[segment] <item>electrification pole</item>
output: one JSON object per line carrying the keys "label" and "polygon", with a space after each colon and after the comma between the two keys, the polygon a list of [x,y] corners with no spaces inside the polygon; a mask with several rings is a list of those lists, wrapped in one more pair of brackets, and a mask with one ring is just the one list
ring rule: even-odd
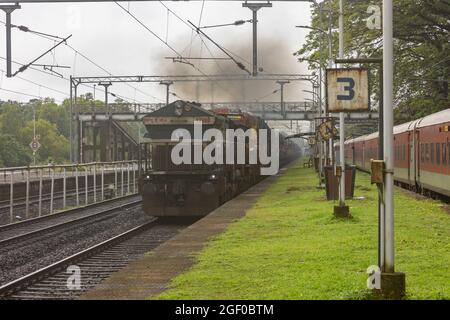
{"label": "electrification pole", "polygon": [[[111,147],[111,120],[110,118],[111,114],[110,109],[108,103],[108,89],[110,85],[111,87],[111,82],[101,82],[97,84],[104,87],[105,97],[105,102],[104,100],[105,106],[105,113],[108,117],[106,138],[105,145],[105,161],[110,161],[117,160],[112,157]],[[80,141],[81,145],[82,141]],[[82,159],[79,160],[82,161]]]}
{"label": "electrification pole", "polygon": [[5,25],[6,29],[6,74],[7,78],[12,77],[12,63],[11,42],[11,30],[12,26],[11,21],[11,15],[14,10],[22,8],[21,7],[21,6],[17,4],[13,5],[0,5],[0,9],[1,9],[5,12],[6,16],[6,21]]}
{"label": "electrification pole", "polygon": [[277,80],[276,83],[280,85],[280,89],[281,107],[281,112],[283,119],[286,119],[286,112],[284,102],[284,85],[290,83],[290,81],[288,80]]}
{"label": "electrification pole", "polygon": [[405,273],[395,272],[394,263],[394,172],[393,125],[393,0],[383,0],[383,99],[383,103],[384,143],[384,162],[385,166],[384,175],[384,238],[384,244],[381,271],[381,291],[385,296],[398,299],[404,295],[405,291]]}
{"label": "electrification pole", "polygon": [[165,85],[166,87],[166,105],[170,104],[169,103],[169,87],[175,82],[171,81],[161,81],[160,83],[161,85]]}
{"label": "electrification pole", "polygon": [[241,5],[244,7],[246,7],[252,10],[253,18],[252,17],[253,33],[253,70],[252,74],[253,76],[257,76],[258,72],[257,55],[257,11],[263,7],[272,7],[272,3],[248,3],[246,2]]}
{"label": "electrification pole", "polygon": [[[341,173],[339,193],[339,206],[335,207],[335,214],[337,213],[340,215],[349,215],[349,207],[345,205],[345,159],[344,146],[345,134],[344,113],[340,111],[339,116],[340,127],[339,130],[340,136],[339,149],[340,153],[339,154],[339,163],[341,167]],[[344,58],[344,33],[343,0],[339,0],[339,58],[342,59]]]}

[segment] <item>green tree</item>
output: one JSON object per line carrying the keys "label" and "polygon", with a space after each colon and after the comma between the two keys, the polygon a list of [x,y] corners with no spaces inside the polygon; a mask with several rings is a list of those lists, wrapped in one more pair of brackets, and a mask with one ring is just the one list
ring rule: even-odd
{"label": "green tree", "polygon": [[25,121],[25,115],[22,108],[18,103],[8,102],[1,105],[0,114],[0,133],[10,135],[17,138],[20,134],[20,131]]}
{"label": "green tree", "polygon": [[69,138],[70,128],[69,130],[70,122],[69,113],[63,105],[59,105],[55,103],[56,102],[52,101],[44,101],[40,103],[37,107],[37,119],[44,119],[53,124],[55,124],[59,132],[67,138]]}
{"label": "green tree", "polygon": [[[394,5],[394,40],[395,68],[394,72],[395,118],[397,123],[414,119],[449,107],[448,82],[450,78],[450,9],[450,2],[446,0],[395,0]],[[345,57],[382,57],[382,31],[375,29],[369,29],[366,24],[366,20],[370,15],[367,11],[369,5],[377,5],[381,8],[382,0],[368,1],[344,0],[345,52]],[[318,60],[317,64],[310,64],[311,69],[317,68],[318,63],[325,67],[328,55],[326,39],[323,34],[317,31],[311,31],[308,35],[304,46],[294,54],[298,56],[299,60],[308,59]],[[333,58],[337,57],[338,47],[338,16],[339,0],[330,0],[323,3],[322,20],[318,8],[314,9],[313,14],[312,27],[328,29],[327,9],[331,11],[331,22],[333,41]],[[365,65],[373,70],[372,85],[373,100],[378,106],[379,97],[378,68],[372,65]]]}
{"label": "green tree", "polygon": [[[57,126],[44,119],[38,119],[36,122],[36,134],[40,136],[39,143],[40,141],[41,147],[36,154],[38,162],[46,162],[50,159],[55,162],[60,163],[67,161],[69,157],[69,142],[67,138],[58,131]],[[29,120],[21,131],[21,140],[22,144],[28,144],[31,140],[33,136],[33,122]]]}
{"label": "green tree", "polygon": [[29,165],[31,160],[30,153],[14,136],[7,134],[0,134],[0,166],[5,167],[22,166]]}

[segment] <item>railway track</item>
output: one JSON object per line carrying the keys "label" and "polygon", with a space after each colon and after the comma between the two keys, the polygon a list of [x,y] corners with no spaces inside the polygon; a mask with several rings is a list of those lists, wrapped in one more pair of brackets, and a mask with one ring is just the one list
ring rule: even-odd
{"label": "railway track", "polygon": [[140,204],[141,200],[139,196],[132,195],[105,201],[69,210],[63,213],[47,215],[11,224],[0,226],[0,250],[4,250],[7,246],[35,238],[47,234],[65,230],[79,224],[84,224],[90,222],[98,221],[119,213],[124,209],[132,208]]}
{"label": "railway track", "polygon": [[[26,300],[37,299],[75,299],[87,290],[93,287],[113,273],[119,270],[131,262],[170,238],[177,233],[180,228],[180,224],[163,224],[156,218],[152,220],[82,251],[4,285],[0,287],[0,299],[22,299]],[[72,272],[66,268],[70,267],[79,270],[80,280],[78,287],[76,281],[71,281]]]}

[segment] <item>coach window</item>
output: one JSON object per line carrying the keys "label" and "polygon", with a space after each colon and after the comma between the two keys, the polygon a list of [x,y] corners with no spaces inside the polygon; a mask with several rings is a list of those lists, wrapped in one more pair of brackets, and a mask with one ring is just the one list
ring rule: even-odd
{"label": "coach window", "polygon": [[436,143],[436,164],[439,165],[440,165],[440,143]]}
{"label": "coach window", "polygon": [[428,162],[429,160],[429,147],[428,143],[426,144],[425,145],[425,162]]}
{"label": "coach window", "polygon": [[450,165],[450,141],[447,140],[447,157],[448,159],[447,164]]}
{"label": "coach window", "polygon": [[445,165],[446,165],[447,161],[446,148],[446,143],[442,143],[442,164]]}
{"label": "coach window", "polygon": [[423,143],[420,145],[421,153],[421,162],[424,162],[424,150],[425,152],[424,148],[424,144]]}
{"label": "coach window", "polygon": [[431,143],[430,146],[430,162],[433,163],[434,163],[434,143]]}

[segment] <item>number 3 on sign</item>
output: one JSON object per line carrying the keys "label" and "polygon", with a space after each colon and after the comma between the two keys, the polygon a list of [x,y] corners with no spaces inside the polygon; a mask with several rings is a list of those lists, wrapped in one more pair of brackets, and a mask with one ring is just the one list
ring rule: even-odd
{"label": "number 3 on sign", "polygon": [[326,78],[326,90],[327,98],[326,102],[327,112],[359,112],[369,110],[369,89],[368,70],[364,68],[350,68],[346,69],[342,68],[336,69],[327,69]]}
{"label": "number 3 on sign", "polygon": [[349,85],[344,86],[344,91],[348,92],[348,94],[346,95],[337,95],[337,100],[351,100],[353,99],[355,95],[355,91],[353,90],[355,86],[355,80],[354,82],[353,78],[345,77],[341,77],[343,78],[337,78],[337,82],[342,83],[346,83]]}

